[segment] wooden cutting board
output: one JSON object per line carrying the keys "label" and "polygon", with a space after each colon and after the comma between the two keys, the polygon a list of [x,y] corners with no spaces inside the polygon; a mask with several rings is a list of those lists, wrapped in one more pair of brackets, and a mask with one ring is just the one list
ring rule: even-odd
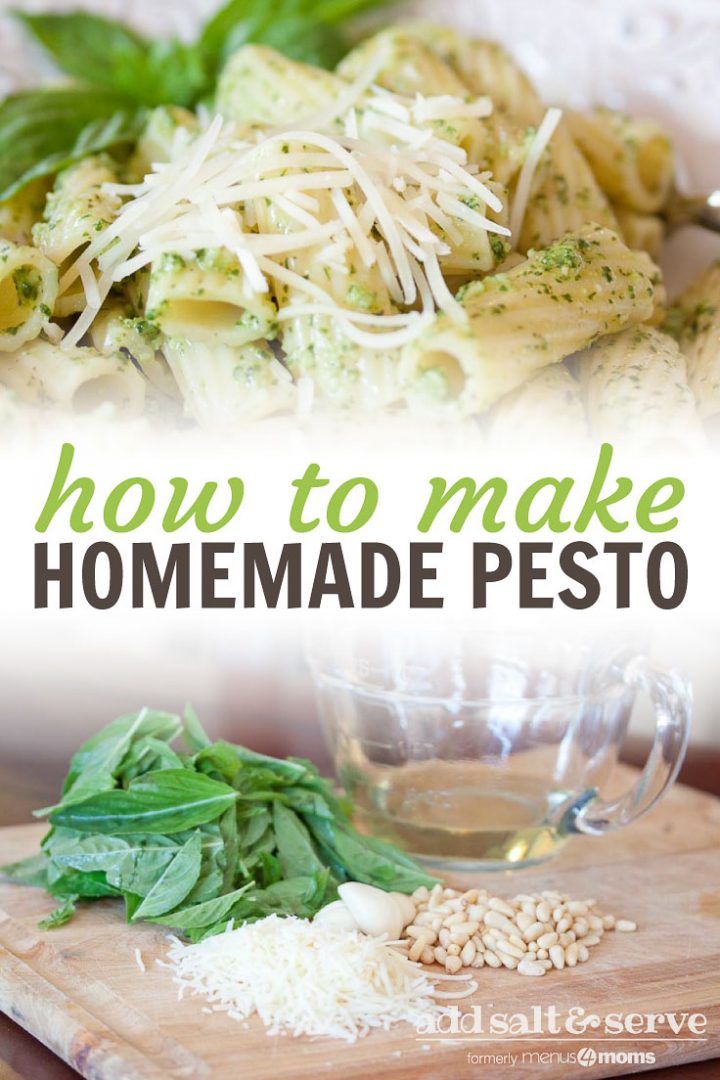
{"label": "wooden cutting board", "polygon": [[[562,1078],[615,1076],[654,1065],[628,1062],[628,1052],[654,1054],[655,1068],[720,1056],[720,800],[677,786],[660,807],[637,825],[609,838],[575,840],[553,864],[529,871],[495,874],[476,880],[502,895],[555,886],[581,898],[595,896],[604,908],[639,921],[637,934],[608,934],[584,965],[535,980],[485,968],[478,972],[480,988],[469,1004],[483,1005],[484,1014],[532,1014],[531,1008],[555,1006],[561,1019],[574,1007],[605,1017],[608,1013],[702,1013],[708,1018],[707,1033],[702,1037],[616,1036],[607,1041],[585,1036],[570,1042],[551,1034],[464,1041],[457,1034],[444,1041],[421,1037],[408,1025],[371,1035],[351,1046],[336,1042],[268,1037],[259,1021],[242,1024],[221,1014],[204,1015],[200,999],[177,1000],[175,985],[155,962],[167,951],[163,932],[152,926],[127,927],[116,901],[104,901],[84,908],[70,924],[45,934],[35,924],[54,904],[41,891],[0,883],[0,1007],[89,1080],[156,1080],[188,1078],[195,1080],[296,1080],[327,1076],[453,1080],[477,1076]],[[0,862],[19,859],[35,851],[44,826],[29,825],[0,830]],[[574,1056],[585,1048],[621,1056],[583,1066]],[[138,948],[147,970],[143,974],[135,959]]]}

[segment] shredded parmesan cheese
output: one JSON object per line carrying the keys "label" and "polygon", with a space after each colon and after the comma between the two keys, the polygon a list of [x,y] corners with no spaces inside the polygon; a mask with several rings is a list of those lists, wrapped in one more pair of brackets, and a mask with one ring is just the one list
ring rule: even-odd
{"label": "shredded parmesan cheese", "polygon": [[521,231],[535,174],[543,154],[553,135],[562,116],[562,110],[553,107],[548,109],[533,139],[522,167],[518,180],[510,218],[510,234],[516,242]]}
{"label": "shredded parmesan cheese", "polygon": [[[113,286],[169,254],[190,257],[199,250],[223,248],[239,259],[247,296],[274,292],[280,283],[293,290],[290,306],[278,311],[281,322],[305,303],[320,305],[336,319],[350,341],[365,348],[381,351],[402,346],[422,333],[437,309],[461,323],[467,316],[446,285],[441,264],[459,238],[458,223],[479,231],[479,251],[489,232],[510,236],[510,230],[489,217],[485,211],[502,212],[502,202],[488,184],[489,175],[468,162],[465,150],[437,134],[432,121],[455,116],[484,117],[491,111],[490,100],[396,95],[370,85],[365,74],[333,116],[341,119],[326,131],[305,125],[246,134],[216,117],[195,141],[180,148],[173,162],[156,165],[139,185],[108,184],[107,191],[125,200],[115,220],[89,244],[62,277],[63,292],[80,279],[87,306],[64,339],[67,346],[77,344],[93,322]],[[368,324],[367,313],[339,303],[325,281],[311,280],[306,267],[324,265],[340,275],[352,275],[359,262],[367,270],[376,267],[395,307]],[[550,111],[529,151],[512,213],[520,215],[533,172],[548,137]]]}
{"label": "shredded parmesan cheese", "polygon": [[[340,930],[294,917],[281,918],[274,915],[189,946],[172,937],[169,959],[181,998],[185,990],[205,996],[214,1011],[226,1012],[233,1019],[244,1020],[257,1013],[270,1034],[321,1036],[354,1042],[374,1028],[387,1029],[397,1022],[407,1022],[417,1027],[430,1014],[441,1014],[445,1009],[435,1001],[434,979],[384,941],[355,932]],[[465,988],[456,994],[445,991],[443,997],[464,997],[478,986],[464,976]],[[439,978],[455,981],[450,975]]]}

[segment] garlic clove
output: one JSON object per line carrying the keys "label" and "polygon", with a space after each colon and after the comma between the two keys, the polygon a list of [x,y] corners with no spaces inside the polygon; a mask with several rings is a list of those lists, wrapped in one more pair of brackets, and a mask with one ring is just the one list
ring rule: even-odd
{"label": "garlic clove", "polygon": [[313,920],[315,922],[334,929],[350,930],[354,931],[360,929],[360,927],[347,906],[342,900],[337,900],[327,905],[318,911]]}
{"label": "garlic clove", "polygon": [[339,894],[362,931],[370,936],[379,937],[385,935],[389,941],[400,937],[404,926],[403,917],[398,901],[390,894],[367,884],[356,882],[347,882],[338,887]]}
{"label": "garlic clove", "polygon": [[397,892],[391,892],[389,895],[393,897],[399,906],[403,920],[403,927],[410,925],[413,923],[417,910],[416,904],[411,897],[405,894]]}

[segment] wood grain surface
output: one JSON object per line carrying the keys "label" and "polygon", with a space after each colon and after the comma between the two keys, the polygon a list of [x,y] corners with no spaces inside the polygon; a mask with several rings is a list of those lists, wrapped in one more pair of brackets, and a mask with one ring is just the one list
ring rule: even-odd
{"label": "wood grain surface", "polygon": [[[477,1064],[472,1055],[513,1055],[518,1059],[510,1072],[521,1077],[601,1077],[628,1073],[627,1064],[599,1063],[589,1070],[567,1059],[582,1046],[619,1051],[641,1050],[654,1053],[657,1068],[716,1057],[720,1052],[720,800],[677,785],[662,805],[634,827],[601,840],[577,839],[552,863],[531,871],[487,875],[479,880],[500,894],[555,885],[577,896],[595,896],[604,907],[640,922],[637,935],[609,934],[585,965],[533,981],[505,971],[481,970],[479,991],[470,1002],[494,1013],[530,1012],[533,1006],[556,1006],[560,1017],[578,1006],[603,1016],[609,1012],[701,1012],[708,1017],[708,1033],[702,1040],[682,1041],[626,1039],[603,1044],[591,1036],[569,1044],[547,1034],[525,1042],[499,1037],[490,1042],[465,1042],[455,1035],[445,1042],[418,1036],[407,1026],[372,1035],[353,1046],[324,1041],[268,1037],[258,1021],[245,1026],[222,1015],[204,1015],[200,999],[178,1000],[168,973],[154,963],[167,951],[163,933],[153,926],[126,926],[117,902],[107,901],[84,907],[75,921],[51,933],[41,933],[35,924],[53,905],[41,891],[0,884],[0,1008],[83,1075],[94,1080],[144,1080],[164,1078],[232,1080],[239,1075],[296,1080],[318,1076],[447,1078],[508,1075],[508,1066]],[[21,857],[35,850],[44,826],[18,826],[0,830],[0,862]],[[527,1056],[540,1053],[562,1055],[548,1063]],[[147,972],[140,972],[133,953],[139,947]]]}

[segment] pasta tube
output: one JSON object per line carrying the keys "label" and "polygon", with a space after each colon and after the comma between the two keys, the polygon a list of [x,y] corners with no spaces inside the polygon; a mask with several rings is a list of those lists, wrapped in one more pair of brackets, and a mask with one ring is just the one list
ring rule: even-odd
{"label": "pasta tube", "polygon": [[129,166],[128,172],[140,179],[149,173],[153,164],[171,161],[176,153],[184,148],[200,130],[198,120],[192,112],[178,106],[162,106],[152,110],[149,114]]}
{"label": "pasta tube", "polygon": [[640,213],[617,204],[613,204],[613,209],[625,241],[631,249],[645,251],[654,259],[659,256],[664,238],[665,228],[662,220],[658,215]]}
{"label": "pasta tube", "polygon": [[573,136],[585,155],[600,186],[613,201],[639,213],[657,213],[666,203],[674,179],[674,160],[671,142],[663,127],[653,120],[635,119],[606,108],[599,108],[589,113],[568,112],[568,123]]}
{"label": "pasta tube", "polygon": [[[368,70],[374,74],[374,84],[393,92],[413,99],[417,93],[427,97],[446,97],[465,104],[472,97],[462,79],[440,58],[415,37],[392,27],[372,37],[351,51],[339,65],[337,71],[348,83],[360,78]],[[430,125],[437,136],[463,148],[471,162],[476,162],[483,156],[488,139],[488,131],[479,118],[463,116],[460,108],[454,117],[450,108],[447,116],[430,121]]]}
{"label": "pasta tube", "polygon": [[[47,199],[43,221],[33,227],[33,241],[38,248],[63,271],[74,256],[78,255],[97,234],[105,230],[115,216],[120,206],[120,199],[101,190],[104,184],[117,181],[117,174],[109,158],[103,155],[88,158],[60,173]],[[82,311],[86,302],[81,282],[77,280],[59,295],[55,309],[56,317],[66,317]]]}
{"label": "pasta tube", "polygon": [[534,446],[547,440],[549,433],[556,433],[566,446],[580,446],[589,436],[589,427],[579,384],[564,364],[559,362],[542,369],[526,382],[499,401],[489,414],[489,437],[492,442],[504,447],[510,443]]}
{"label": "pasta tube", "polygon": [[16,245],[10,242],[0,240],[0,352],[10,352],[37,337],[50,320],[56,300],[58,288],[58,272],[53,263],[33,247]]}
{"label": "pasta tube", "polygon": [[720,415],[720,262],[716,262],[694,281],[669,309],[665,327],[675,337],[687,359],[689,382],[697,401],[699,413],[704,419]]}
{"label": "pasta tube", "polygon": [[665,445],[681,445],[686,448],[699,447],[704,441],[694,399],[687,381],[687,364],[676,343],[671,337],[652,327],[635,327],[598,341],[578,359],[577,369],[592,430],[598,437],[629,442],[647,451]]}
{"label": "pasta tube", "polygon": [[164,254],[152,266],[147,297],[146,318],[157,325],[166,336],[172,338],[186,338],[194,342],[224,344],[235,347],[263,338],[273,339],[277,332],[277,311],[266,293],[255,293],[249,287],[237,258],[224,249],[209,249],[185,258],[177,254]]}
{"label": "pasta tube", "polygon": [[44,341],[35,341],[13,353],[0,358],[0,383],[15,391],[19,399],[36,404],[47,403],[79,413],[91,412],[103,405],[109,405],[117,412],[127,416],[139,415],[143,407],[145,396],[145,383],[130,359],[118,353],[106,357],[89,347],[60,348]]}
{"label": "pasta tube", "polygon": [[[617,226],[613,212],[587,161],[576,144],[566,120],[562,118],[534,173],[521,223],[520,234],[512,240],[519,251],[527,252],[531,247],[543,247],[569,232],[574,232],[590,221],[612,228]],[[496,132],[503,120],[512,122],[521,130],[521,144],[516,150],[508,150],[508,133],[501,139],[501,151],[496,158],[514,163],[529,151],[538,128],[547,110],[530,81],[503,47],[494,42],[464,38],[453,30],[421,23],[413,31],[426,45],[446,62],[473,94],[491,96],[496,114],[493,119]],[[496,164],[492,172],[500,179],[507,180]]]}
{"label": "pasta tube", "polygon": [[246,45],[230,56],[219,78],[216,97],[216,107],[221,114],[240,124],[255,125],[286,125],[310,118],[316,113],[327,111],[329,105],[342,98],[349,88],[343,79],[320,68],[293,61],[268,46]]}
{"label": "pasta tube", "polygon": [[44,179],[29,183],[11,198],[0,204],[0,240],[5,240],[21,245],[32,244],[32,228],[42,217],[48,190],[48,183]]}
{"label": "pasta tube", "polygon": [[280,364],[265,341],[248,344],[241,348],[193,343],[183,340],[168,339],[163,346],[163,351],[184,399],[186,412],[204,426],[230,426],[292,409],[295,403],[296,391],[289,372]]}
{"label": "pasta tube", "polygon": [[117,171],[109,158],[105,155],[89,157],[60,173],[47,199],[43,221],[33,228],[34,243],[47,257],[60,266],[83,248],[113,220],[120,206],[119,197],[103,192],[103,185],[118,181]]}
{"label": "pasta tube", "polygon": [[103,309],[92,325],[90,334],[93,346],[104,355],[120,353],[130,359],[142,372],[153,387],[169,397],[179,398],[179,390],[165,359],[159,351],[163,336],[156,326],[142,318],[133,318],[129,310],[119,303]]}
{"label": "pasta tube", "polygon": [[545,366],[558,362],[603,335],[643,321],[652,313],[655,290],[647,257],[630,251],[612,231],[591,225],[543,250],[531,252],[528,258],[506,273],[494,275],[463,287],[456,296],[465,312],[466,322],[456,322],[442,313],[421,337],[404,348],[401,359],[401,379],[411,406],[418,411],[434,411],[440,406],[460,415],[480,414]]}

